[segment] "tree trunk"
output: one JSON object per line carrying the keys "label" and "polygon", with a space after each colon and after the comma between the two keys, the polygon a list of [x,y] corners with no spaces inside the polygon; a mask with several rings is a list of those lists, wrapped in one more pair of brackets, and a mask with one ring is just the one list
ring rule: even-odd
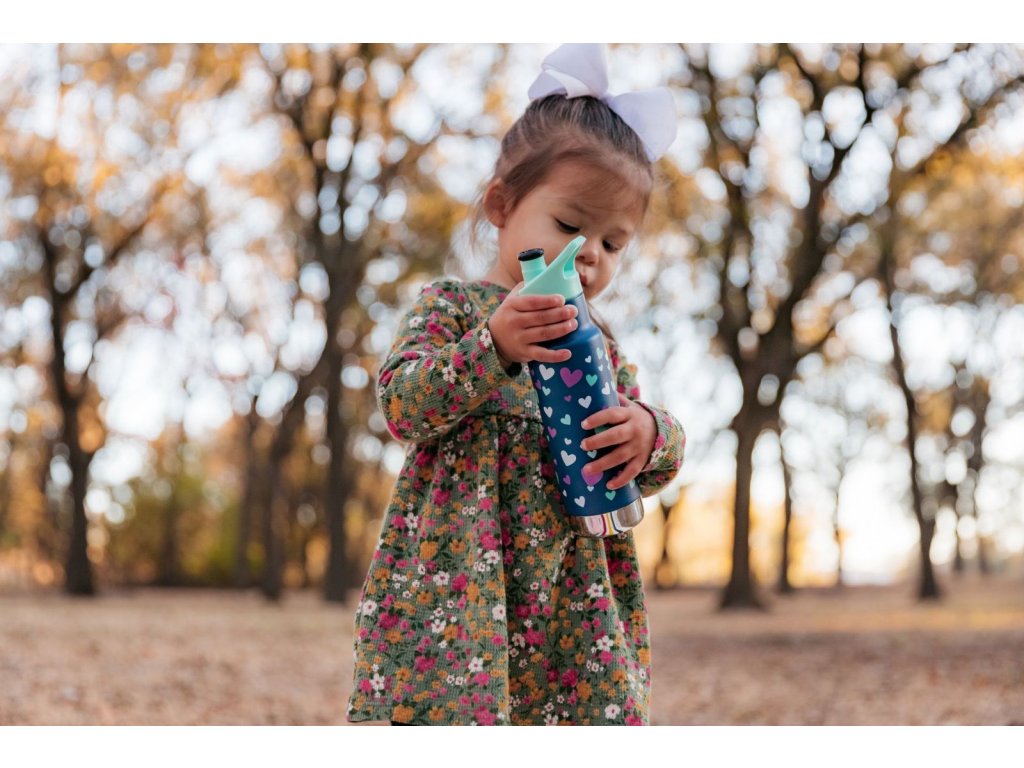
{"label": "tree trunk", "polygon": [[842,568],[843,558],[843,550],[842,531],[839,519],[842,486],[850,460],[849,456],[844,455],[840,462],[836,487],[832,519],[833,533],[837,548],[836,573],[834,587],[838,589],[845,587],[844,573]]}
{"label": "tree trunk", "polygon": [[720,609],[753,608],[763,609],[764,605],[755,593],[750,566],[749,534],[750,530],[750,494],[752,474],[752,454],[761,423],[755,418],[749,405],[745,404],[733,421],[732,428],[738,439],[736,463],[734,506],[734,526],[731,576],[720,602]]}
{"label": "tree trunk", "polygon": [[[662,554],[654,568],[654,589],[665,590],[676,586],[678,579],[676,568],[669,553],[669,544],[672,540],[672,511],[679,505],[679,501],[672,505],[665,504],[660,496],[657,499],[657,508],[662,516]],[[683,493],[681,489],[679,498],[681,501]]]}
{"label": "tree trunk", "polygon": [[890,321],[890,336],[893,348],[893,366],[897,381],[903,396],[907,415],[907,446],[911,464],[910,475],[910,482],[914,515],[919,525],[920,535],[919,541],[920,571],[918,587],[918,597],[922,600],[935,600],[941,597],[930,556],[930,548],[935,526],[934,518],[925,518],[923,510],[923,497],[919,481],[918,460],[916,448],[917,430],[917,410],[913,393],[907,382],[892,297],[891,282],[887,277],[886,284],[886,298]]}
{"label": "tree trunk", "polygon": [[344,602],[352,579],[350,571],[345,523],[345,506],[350,491],[349,482],[348,428],[346,416],[343,412],[341,379],[343,364],[343,355],[336,340],[348,291],[343,289],[339,279],[333,279],[325,310],[325,320],[328,331],[324,354],[327,358],[327,401],[326,405],[327,443],[330,450],[323,500],[329,540],[328,558],[324,586],[324,598],[330,602]]}
{"label": "tree trunk", "polygon": [[[45,265],[50,293],[52,348],[50,371],[52,382],[62,416],[62,425],[57,440],[65,446],[68,452],[68,462],[71,473],[71,533],[67,549],[64,591],[72,595],[91,595],[95,593],[91,564],[88,558],[87,545],[88,522],[84,504],[87,486],[87,475],[92,456],[81,447],[78,418],[79,400],[68,386],[65,369],[63,324],[65,312],[65,300],[56,289],[55,276],[55,253],[44,243]],[[42,239],[48,235],[41,233]]]}
{"label": "tree trunk", "polygon": [[240,504],[238,508],[233,583],[235,587],[242,589],[251,586],[251,578],[249,570],[249,547],[252,536],[253,523],[256,515],[256,503],[262,478],[262,472],[256,442],[256,435],[261,421],[256,409],[255,397],[253,398],[247,420],[246,436],[244,445],[246,473],[245,486]]}
{"label": "tree trunk", "polygon": [[792,481],[791,470],[786,460],[782,442],[782,431],[781,427],[776,430],[779,439],[780,461],[784,483],[784,524],[782,532],[781,551],[781,559],[778,582],[775,590],[781,594],[789,594],[795,591],[789,579],[790,550],[792,511]]}

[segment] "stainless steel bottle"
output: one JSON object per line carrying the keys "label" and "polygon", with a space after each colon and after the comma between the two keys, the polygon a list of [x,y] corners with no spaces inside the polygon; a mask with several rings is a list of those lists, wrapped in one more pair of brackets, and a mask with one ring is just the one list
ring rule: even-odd
{"label": "stainless steel bottle", "polygon": [[530,361],[528,368],[540,402],[547,450],[557,469],[559,494],[563,508],[574,530],[584,536],[598,538],[620,534],[636,526],[644,515],[640,491],[634,480],[615,490],[607,489],[607,482],[621,470],[621,466],[593,475],[583,475],[582,466],[615,449],[611,447],[586,452],[579,446],[582,440],[605,429],[584,430],[579,424],[589,415],[619,404],[613,370],[606,354],[603,334],[591,320],[574,260],[585,240],[582,236],[573,240],[549,265],[545,265],[542,249],[534,249],[518,254],[525,283],[519,295],[542,295],[559,294],[577,308],[577,327],[566,336],[543,343],[549,349],[569,349],[573,355],[566,362],[549,364]]}

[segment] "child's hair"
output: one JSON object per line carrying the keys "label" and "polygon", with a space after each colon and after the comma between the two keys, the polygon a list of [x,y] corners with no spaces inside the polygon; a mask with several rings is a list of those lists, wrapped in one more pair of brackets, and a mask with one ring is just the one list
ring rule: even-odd
{"label": "child's hair", "polygon": [[[567,97],[560,94],[553,94],[532,102],[504,136],[493,175],[483,184],[483,191],[494,179],[502,179],[505,186],[505,200],[512,209],[533,189],[544,181],[558,163],[572,160],[583,161],[608,173],[607,193],[618,200],[640,205],[642,211],[646,212],[654,182],[654,170],[639,136],[603,100],[590,96]],[[482,190],[474,205],[467,232],[470,247],[474,250],[489,225],[483,203]],[[615,340],[606,325],[591,309],[591,317],[605,335]]]}

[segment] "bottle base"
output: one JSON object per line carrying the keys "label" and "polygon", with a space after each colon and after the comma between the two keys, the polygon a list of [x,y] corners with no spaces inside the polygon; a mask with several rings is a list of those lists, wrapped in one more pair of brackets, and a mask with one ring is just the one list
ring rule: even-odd
{"label": "bottle base", "polygon": [[575,533],[581,536],[589,538],[605,538],[622,534],[632,529],[643,519],[644,511],[641,499],[637,499],[628,505],[610,512],[594,515],[569,516],[569,522]]}

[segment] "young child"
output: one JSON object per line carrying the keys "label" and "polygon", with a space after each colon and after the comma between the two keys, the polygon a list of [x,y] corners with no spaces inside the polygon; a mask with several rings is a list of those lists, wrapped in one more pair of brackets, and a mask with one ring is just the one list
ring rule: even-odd
{"label": "young child", "polygon": [[[621,254],[640,226],[653,184],[653,163],[676,135],[671,93],[664,89],[608,97],[602,47],[567,44],[550,55],[529,93],[533,101],[503,139],[495,171],[478,204],[478,215],[497,228],[498,255],[491,269],[481,281],[438,280],[423,287],[378,375],[377,397],[393,437],[411,444],[390,503],[357,609],[354,687],[347,713],[349,721],[388,720],[395,724],[647,724],[650,685],[650,653],[647,615],[632,533],[602,540],[577,537],[564,519],[553,463],[548,459],[537,397],[524,362],[563,362],[571,353],[540,346],[575,328],[574,311],[561,297],[521,296],[522,276],[517,257],[522,250],[543,248],[548,263],[578,234],[587,239],[575,262],[589,302],[613,280]],[[584,428],[609,427],[586,441],[585,449],[618,446],[586,467],[589,475],[618,470],[608,488],[622,487],[634,477],[645,497],[667,485],[681,466],[685,441],[682,427],[669,412],[640,402],[635,369],[606,331],[609,358],[616,374],[620,405],[591,415]]]}

